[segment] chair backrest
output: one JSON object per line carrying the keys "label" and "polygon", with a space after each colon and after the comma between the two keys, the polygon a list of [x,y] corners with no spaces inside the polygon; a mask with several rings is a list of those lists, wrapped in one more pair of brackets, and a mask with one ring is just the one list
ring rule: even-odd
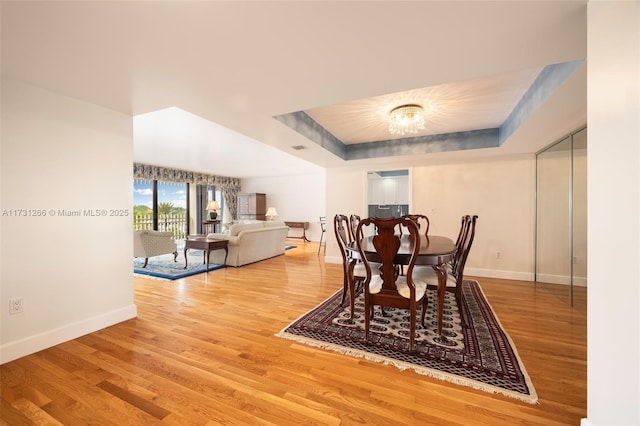
{"label": "chair backrest", "polygon": [[398,218],[367,218],[360,221],[356,231],[356,235],[364,235],[363,228],[371,226],[375,228],[372,240],[373,246],[378,255],[380,264],[376,271],[372,271],[370,262],[366,256],[362,239],[356,239],[356,244],[366,269],[366,277],[365,286],[369,285],[373,275],[379,273],[382,283],[382,291],[397,292],[396,283],[399,273],[395,263],[395,258],[401,246],[401,240],[403,236],[395,233],[396,227],[401,226],[406,228],[409,233],[408,237],[411,242],[410,247],[411,256],[408,265],[407,271],[405,275],[408,285],[412,292],[416,290],[412,280],[412,274],[420,249],[420,237],[417,225],[411,219],[404,217]]}
{"label": "chair backrest", "polygon": [[334,228],[336,239],[338,243],[343,259],[343,263],[347,264],[346,263],[349,256],[348,255],[346,248],[347,245],[352,242],[348,228],[349,226],[349,219],[346,215],[336,214],[334,218]]}
{"label": "chair backrest", "polygon": [[408,214],[403,217],[407,217],[416,223],[418,227],[420,233],[426,236],[428,235],[429,227],[429,220],[427,216],[420,214]]}
{"label": "chair backrest", "polygon": [[463,215],[461,221],[459,233],[455,244],[457,249],[453,259],[451,263],[452,270],[456,270],[456,267],[462,253],[462,243],[465,236],[469,227],[471,219],[471,215]]}
{"label": "chair backrest", "polygon": [[360,221],[361,221],[361,217],[359,215],[353,214],[352,214],[349,219],[349,223],[350,227],[349,228],[352,241],[357,240],[356,235],[359,235],[355,232],[357,231],[357,227]]}
{"label": "chair backrest", "polygon": [[457,281],[461,280],[464,272],[464,267],[474,239],[476,223],[478,216],[476,215],[467,215],[462,217],[461,230],[456,244],[457,246],[457,250],[456,255],[452,264],[452,273]]}

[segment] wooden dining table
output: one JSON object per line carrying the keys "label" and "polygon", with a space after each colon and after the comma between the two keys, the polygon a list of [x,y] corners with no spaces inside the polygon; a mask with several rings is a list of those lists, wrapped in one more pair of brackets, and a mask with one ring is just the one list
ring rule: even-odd
{"label": "wooden dining table", "polygon": [[[437,331],[441,340],[447,340],[442,334],[442,320],[447,278],[447,269],[446,264],[452,260],[456,251],[456,245],[450,238],[442,236],[430,235],[428,236],[420,235],[420,249],[418,257],[416,261],[416,265],[427,266],[432,266],[438,277],[437,294],[438,298],[437,309]],[[412,242],[409,235],[399,235],[401,241],[401,245],[393,262],[398,265],[407,265],[411,257],[411,250]],[[361,239],[361,245],[367,259],[371,262],[379,262],[382,260],[378,256],[373,244],[373,236],[368,236]],[[347,245],[346,249],[349,251],[352,258],[357,259],[361,258],[355,241]]]}

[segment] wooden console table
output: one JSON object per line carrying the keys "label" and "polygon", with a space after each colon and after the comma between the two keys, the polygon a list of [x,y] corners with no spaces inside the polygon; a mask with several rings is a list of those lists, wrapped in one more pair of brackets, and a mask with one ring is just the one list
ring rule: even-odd
{"label": "wooden console table", "polygon": [[311,241],[307,239],[306,234],[306,229],[308,229],[309,223],[310,222],[293,222],[285,221],[285,225],[291,228],[302,229],[302,235],[300,236],[291,236],[287,235],[287,238],[294,238],[301,239],[306,242],[310,242]]}

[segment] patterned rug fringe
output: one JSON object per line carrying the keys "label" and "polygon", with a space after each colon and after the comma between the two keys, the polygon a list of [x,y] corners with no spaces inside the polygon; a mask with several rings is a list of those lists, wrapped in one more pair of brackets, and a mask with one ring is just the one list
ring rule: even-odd
{"label": "patterned rug fringe", "polygon": [[[435,369],[390,358],[385,356],[329,342],[318,340],[310,337],[297,335],[287,332],[287,330],[310,313],[306,312],[281,331],[275,334],[276,337],[286,339],[309,346],[331,351],[346,355],[392,366],[401,370],[412,370],[421,375],[494,394],[500,394],[530,404],[539,404],[537,395],[529,376],[526,371],[511,339],[505,332],[505,336],[511,346],[513,353],[517,360],[529,390],[529,395],[502,388],[468,378]],[[483,297],[497,324],[503,329],[480,287],[478,286]],[[331,296],[336,297],[337,293]]]}
{"label": "patterned rug fringe", "polygon": [[407,370],[412,370],[421,375],[452,383],[458,385],[469,387],[486,392],[501,394],[531,404],[539,404],[537,396],[533,390],[532,395],[528,396],[506,390],[493,386],[474,381],[436,370],[430,369],[399,361],[357,350],[348,348],[342,346],[301,337],[279,332],[274,336],[298,342],[309,346],[332,351],[357,358],[362,358],[370,361],[393,366],[402,371]]}

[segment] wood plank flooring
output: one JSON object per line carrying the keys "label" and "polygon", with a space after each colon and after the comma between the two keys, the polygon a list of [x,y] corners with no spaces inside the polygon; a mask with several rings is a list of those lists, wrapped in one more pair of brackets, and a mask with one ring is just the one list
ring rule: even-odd
{"label": "wood plank flooring", "polygon": [[421,376],[412,372],[309,347],[273,335],[342,287],[341,265],[327,264],[317,254],[317,243],[298,243],[298,247],[278,257],[239,268],[228,268],[171,282],[135,276],[135,299],[139,317],[0,366],[1,392],[0,421],[2,425],[285,425],[340,424],[403,425],[578,425],[586,415],[586,288],[577,288],[573,309],[570,305],[568,286],[478,278],[484,293],[516,347],[539,395],[539,404],[534,405]]}

